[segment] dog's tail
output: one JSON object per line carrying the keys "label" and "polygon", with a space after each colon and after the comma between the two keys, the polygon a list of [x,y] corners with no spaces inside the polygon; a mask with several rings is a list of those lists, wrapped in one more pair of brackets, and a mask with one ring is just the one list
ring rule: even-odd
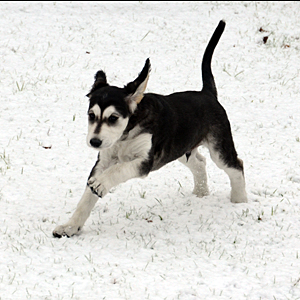
{"label": "dog's tail", "polygon": [[221,36],[224,30],[225,26],[225,21],[221,20],[218,25],[213,34],[207,46],[203,57],[202,64],[202,74],[203,86],[203,90],[207,90],[211,91],[217,98],[217,92],[214,79],[211,68],[211,62],[213,53],[215,48],[218,43]]}

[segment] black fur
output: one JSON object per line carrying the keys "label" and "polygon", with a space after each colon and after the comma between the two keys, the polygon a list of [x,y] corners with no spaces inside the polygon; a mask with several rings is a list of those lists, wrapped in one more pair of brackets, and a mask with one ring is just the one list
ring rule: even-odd
{"label": "black fur", "polygon": [[203,87],[201,91],[189,91],[174,93],[167,96],[151,93],[144,94],[143,98],[132,115],[125,98],[134,93],[138,87],[146,78],[150,69],[150,60],[148,58],[142,71],[135,81],[128,83],[123,89],[107,85],[106,78],[104,71],[99,71],[95,77],[95,82],[89,94],[90,98],[90,108],[97,103],[103,111],[108,105],[113,105],[121,112],[124,117],[130,116],[128,125],[123,134],[123,139],[125,139],[129,132],[138,125],[142,128],[141,132],[146,132],[152,134],[152,146],[150,150],[148,159],[143,162],[140,171],[140,175],[146,175],[151,171],[156,170],[168,163],[186,154],[187,161],[192,150],[205,142],[213,144],[214,148],[219,154],[225,165],[239,170],[243,170],[242,162],[238,159],[232,138],[230,124],[228,120],[226,112],[217,99],[217,92],[213,75],[211,69],[211,61],[214,50],[225,28],[225,21],[220,21],[204,53],[202,65],[202,73]]}
{"label": "black fur", "polygon": [[[146,60],[143,70],[136,79],[122,88],[108,85],[104,71],[98,71],[95,76],[95,81],[88,96],[90,99],[88,144],[99,151],[98,159],[90,174],[85,191],[72,217],[66,224],[57,227],[53,232],[54,237],[71,236],[78,233],[89,215],[95,202],[95,197],[92,193],[100,197],[104,196],[114,186],[129,179],[144,176],[172,161],[178,159],[192,170],[195,185],[194,192],[197,196],[202,197],[208,194],[207,179],[205,168],[205,159],[196,149],[203,144],[208,147],[212,158],[216,164],[226,172],[230,179],[231,185],[231,201],[235,203],[247,202],[243,169],[243,162],[237,156],[232,137],[230,125],[225,111],[217,99],[217,91],[211,69],[211,61],[214,50],[225,28],[225,21],[220,21],[204,53],[202,65],[202,73],[203,87],[201,91],[190,91],[174,93],[167,96],[151,93],[143,94],[149,77],[150,67],[150,59]],[[108,107],[112,107],[110,116],[107,112]]]}
{"label": "black fur", "polygon": [[90,97],[91,94],[98,89],[109,85],[107,83],[106,74],[101,70],[96,73],[94,78],[95,80],[94,84],[89,94],[85,95],[88,97]]}
{"label": "black fur", "polygon": [[213,96],[217,97],[217,90],[215,86],[214,78],[212,74],[211,67],[211,62],[213,53],[216,46],[225,28],[226,23],[222,20],[221,20],[218,25],[210,40],[208,45],[205,51],[202,62],[202,74],[203,86],[203,90],[206,89],[211,91],[213,95]]}
{"label": "black fur", "polygon": [[134,93],[140,84],[145,80],[147,76],[150,71],[151,67],[150,66],[150,60],[149,57],[146,61],[143,69],[139,75],[137,79],[136,79],[132,82],[128,83],[124,88],[127,94],[134,94]]}
{"label": "black fur", "polygon": [[128,106],[125,100],[124,100],[128,95],[127,90],[126,92],[124,88],[120,88],[113,86],[108,86],[108,85],[101,88],[96,89],[94,92],[90,92],[89,95],[90,95],[90,99],[89,110],[96,104],[98,104],[101,109],[101,111],[104,111],[107,107],[112,105],[116,107],[120,114],[121,113],[124,118],[128,116],[130,113]]}

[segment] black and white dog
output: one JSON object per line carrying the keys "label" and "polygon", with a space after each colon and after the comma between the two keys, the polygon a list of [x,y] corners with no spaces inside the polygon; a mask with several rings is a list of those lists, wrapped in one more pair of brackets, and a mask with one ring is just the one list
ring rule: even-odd
{"label": "black and white dog", "polygon": [[238,203],[247,202],[245,183],[242,160],[238,158],[233,141],[229,122],[225,111],[217,99],[217,92],[211,69],[211,61],[214,50],[225,28],[225,21],[220,21],[204,53],[202,64],[202,73],[203,87],[201,91],[189,91],[175,93],[167,96],[151,93],[144,94],[148,81],[150,69],[150,62],[147,58],[144,68],[137,78],[122,88],[111,86],[107,83],[106,76],[103,71],[98,71],[95,77],[95,81],[89,94],[88,125],[87,144],[99,151],[98,159],[90,174],[85,191],[73,215],[66,224],[56,227],[52,234],[56,237],[69,236],[79,233],[92,210],[99,197],[104,197],[109,191],[113,187],[132,178],[143,177],[147,176],[149,172],[157,170],[168,163],[177,159],[190,169],[194,178],[194,192],[199,198],[208,195],[207,178],[205,167],[205,158],[197,151],[200,144],[208,147],[212,159],[218,167],[224,170],[230,178],[231,186],[231,202]]}

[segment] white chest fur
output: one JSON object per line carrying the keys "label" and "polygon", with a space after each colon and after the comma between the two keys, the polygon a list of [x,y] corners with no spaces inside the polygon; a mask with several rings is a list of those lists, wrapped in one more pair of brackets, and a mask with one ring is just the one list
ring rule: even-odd
{"label": "white chest fur", "polygon": [[138,125],[137,127],[130,131],[128,135],[125,140],[120,141],[116,142],[114,146],[110,148],[101,150],[100,153],[100,164],[106,166],[106,167],[113,164],[118,163],[128,162],[132,161],[136,159],[142,160],[146,160],[148,158],[148,154],[151,148],[152,144],[152,134],[146,133],[139,133],[142,131]]}
{"label": "white chest fur", "polygon": [[129,135],[127,139],[121,142],[119,142],[117,154],[118,160],[121,162],[127,162],[139,158],[143,159],[143,160],[148,158],[148,154],[152,144],[151,141],[152,135],[148,133],[144,133],[131,137],[129,133]]}

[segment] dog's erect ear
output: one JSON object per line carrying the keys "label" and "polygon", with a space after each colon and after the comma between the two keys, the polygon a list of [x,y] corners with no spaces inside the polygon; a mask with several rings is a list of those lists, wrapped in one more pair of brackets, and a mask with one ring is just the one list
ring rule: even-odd
{"label": "dog's erect ear", "polygon": [[127,84],[124,88],[126,92],[128,95],[126,99],[132,112],[134,111],[138,103],[140,103],[143,97],[147,84],[149,77],[149,75],[151,68],[149,57],[146,61],[143,69],[139,75],[134,81]]}
{"label": "dog's erect ear", "polygon": [[90,92],[85,96],[90,97],[93,92],[105,86],[109,86],[108,85],[106,77],[106,74],[101,70],[97,72],[94,77],[95,81]]}

